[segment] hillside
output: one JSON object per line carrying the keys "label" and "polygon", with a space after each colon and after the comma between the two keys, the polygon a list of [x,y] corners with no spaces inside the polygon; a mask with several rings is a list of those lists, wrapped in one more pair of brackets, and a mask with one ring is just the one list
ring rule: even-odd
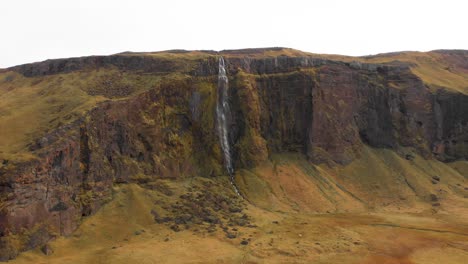
{"label": "hillside", "polygon": [[[225,178],[192,178],[180,181],[159,180],[154,183],[165,187],[154,190],[141,185],[115,185],[113,199],[93,216],[85,219],[79,228],[69,238],[60,238],[48,244],[55,252],[46,257],[39,248],[21,255],[14,263],[127,263],[131,262],[154,263],[322,263],[463,263],[467,256],[468,214],[462,188],[455,188],[460,184],[466,188],[466,169],[464,177],[455,169],[459,164],[446,165],[440,162],[427,161],[418,156],[413,162],[400,157],[390,151],[367,149],[362,158],[347,166],[331,169],[324,166],[311,166],[307,161],[296,154],[282,154],[254,169],[241,171],[238,176],[239,184],[247,199],[242,214],[247,214],[250,224],[228,223],[222,215],[225,210],[207,206],[215,215],[220,214],[221,223],[197,222],[197,214],[192,214],[194,218],[179,226],[181,231],[174,232],[175,219],[165,223],[155,221],[154,212],[177,219],[185,212],[193,212],[188,208],[171,212],[164,209],[187,203],[183,196],[202,191],[225,194],[237,203],[237,199],[232,198],[233,192]],[[444,175],[439,184],[431,184],[433,171]],[[432,201],[431,194],[436,195],[438,201]],[[413,186],[420,193],[416,193],[408,186]],[[365,179],[377,175],[374,179]]]}
{"label": "hillside", "polygon": [[[286,48],[203,51],[126,52],[114,55],[51,60],[4,69],[0,75],[0,260],[16,259],[17,263],[124,263],[140,261],[151,263],[165,256],[167,262],[283,263],[287,262],[350,263],[430,263],[434,258],[446,263],[459,263],[468,256],[468,203],[468,50],[440,50],[428,52],[401,52],[362,57],[313,54]],[[220,140],[220,101],[225,87],[227,107],[222,109],[227,141]],[[225,144],[235,172],[228,176]],[[44,245],[53,249],[54,254],[43,256]],[[221,67],[226,73],[226,79],[220,78]],[[236,196],[235,186],[243,196]]]}

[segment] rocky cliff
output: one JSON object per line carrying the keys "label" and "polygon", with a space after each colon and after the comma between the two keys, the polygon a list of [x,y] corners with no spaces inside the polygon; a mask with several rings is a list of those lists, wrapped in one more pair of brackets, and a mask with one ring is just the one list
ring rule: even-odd
{"label": "rocky cliff", "polygon": [[[326,164],[331,167],[349,164],[358,157],[365,146],[389,149],[410,160],[413,151],[427,159],[435,159],[445,162],[468,159],[468,51],[437,51],[426,53],[401,53],[359,58],[315,55],[287,49],[275,48],[217,52],[205,51],[192,52],[174,51],[158,53],[126,53],[109,56],[54,60],[14,67],[0,72],[0,123],[3,140],[0,151],[0,259],[6,260],[15,256],[21,251],[34,248],[57,236],[71,234],[83,218],[96,212],[102,204],[112,199],[112,185],[132,182],[145,183],[157,178],[184,178],[198,175],[208,177],[224,175],[223,160],[215,127],[215,114],[218,56],[224,56],[230,84],[229,94],[232,113],[230,128],[230,137],[236,169],[256,167],[276,153],[293,152],[304,154],[312,164]],[[44,101],[38,109],[28,109],[36,103],[13,105],[32,94]],[[42,113],[40,122],[19,119],[14,115],[24,110],[27,116]],[[29,131],[8,129],[12,122],[31,122]],[[431,76],[434,72],[448,74],[444,80]],[[433,72],[425,71],[433,66]]]}

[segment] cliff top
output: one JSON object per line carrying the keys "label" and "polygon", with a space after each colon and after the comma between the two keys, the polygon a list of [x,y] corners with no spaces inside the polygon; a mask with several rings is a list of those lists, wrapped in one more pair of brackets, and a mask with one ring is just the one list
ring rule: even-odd
{"label": "cliff top", "polygon": [[[467,94],[468,92],[468,50],[437,50],[426,52],[408,51],[385,53],[373,55],[357,57],[331,54],[318,54],[306,52],[289,48],[277,47],[269,48],[256,48],[233,50],[223,50],[218,52],[211,50],[197,50],[193,51],[183,50],[172,50],[153,52],[124,52],[108,56],[94,56],[86,57],[50,60],[16,66],[6,69],[0,69],[0,73],[5,73],[12,70],[22,72],[27,76],[26,69],[30,70],[40,68],[44,71],[51,71],[55,73],[53,68],[49,65],[64,64],[78,64],[82,63],[89,64],[93,64],[97,67],[103,66],[110,61],[112,57],[136,58],[145,58],[165,61],[167,65],[162,65],[172,71],[178,71],[186,65],[187,61],[191,62],[208,58],[214,56],[222,55],[228,58],[247,57],[254,59],[258,59],[276,57],[307,57],[342,62],[349,62],[356,61],[364,63],[393,64],[405,64],[411,67],[412,72],[420,78],[428,85],[437,87],[441,87]],[[79,65],[68,65],[67,72],[80,69]],[[125,64],[129,64],[129,60],[117,63]],[[137,63],[135,67],[139,67],[143,63]],[[135,60],[130,62],[135,64]]]}

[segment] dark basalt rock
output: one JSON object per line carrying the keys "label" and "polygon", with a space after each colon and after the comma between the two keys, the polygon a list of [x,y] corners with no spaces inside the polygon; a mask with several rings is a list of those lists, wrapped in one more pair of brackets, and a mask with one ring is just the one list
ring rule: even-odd
{"label": "dark basalt rock", "polygon": [[51,255],[53,254],[53,250],[51,246],[48,244],[43,245],[41,248],[41,252],[42,250],[43,254],[47,255]]}

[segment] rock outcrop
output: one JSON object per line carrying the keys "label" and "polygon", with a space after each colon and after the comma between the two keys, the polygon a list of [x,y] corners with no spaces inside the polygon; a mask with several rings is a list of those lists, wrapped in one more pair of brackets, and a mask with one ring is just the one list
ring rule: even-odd
{"label": "rock outcrop", "polygon": [[[364,144],[379,148],[388,148],[404,152],[403,148],[412,148],[426,158],[447,161],[468,158],[468,96],[444,87],[434,87],[413,73],[411,64],[402,62],[380,63],[327,59],[310,56],[262,56],[263,50],[250,50],[243,52],[206,52],[195,58],[179,53],[177,59],[138,54],[122,54],[113,56],[55,60],[14,67],[7,70],[30,77],[69,73],[76,71],[94,71],[111,67],[118,70],[139,73],[143,79],[147,75],[176,72],[184,74],[182,78],[167,78],[143,92],[115,100],[105,100],[77,120],[38,136],[29,149],[36,157],[24,163],[5,159],[0,167],[0,260],[7,260],[22,251],[46,244],[48,240],[60,235],[69,235],[79,224],[81,219],[96,212],[102,204],[112,198],[112,185],[130,182],[144,183],[156,178],[182,178],[196,175],[213,176],[224,174],[222,156],[215,129],[215,118],[217,55],[225,56],[227,71],[230,81],[230,94],[233,119],[230,125],[230,140],[234,150],[235,168],[253,167],[268,159],[269,155],[279,152],[299,152],[305,154],[312,163],[347,164],[357,157]],[[455,60],[458,69],[468,71],[466,51]]]}

